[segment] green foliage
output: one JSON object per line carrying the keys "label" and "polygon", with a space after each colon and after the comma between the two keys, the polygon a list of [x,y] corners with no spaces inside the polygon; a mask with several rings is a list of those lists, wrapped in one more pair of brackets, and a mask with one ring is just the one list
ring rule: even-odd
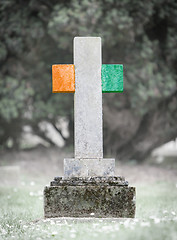
{"label": "green foliage", "polygon": [[[130,1],[102,1],[78,1],[72,1],[70,5],[56,5],[52,14],[52,17],[48,25],[49,33],[55,40],[60,39],[58,43],[61,48],[66,48],[72,51],[71,39],[76,35],[81,36],[88,36],[90,35],[101,36],[103,41],[103,61],[112,63],[119,61],[124,64],[125,70],[125,89],[127,89],[130,96],[130,102],[131,106],[137,113],[144,114],[155,104],[161,99],[171,94],[176,87],[176,70],[173,66],[173,62],[177,56],[175,42],[175,14],[177,14],[177,6],[174,0],[170,4],[163,1],[149,1],[145,2],[139,1],[134,2]],[[171,21],[171,26],[167,25]],[[166,55],[168,51],[168,57]]]}
{"label": "green foliage", "polygon": [[26,107],[28,103],[28,99],[34,94],[34,90],[30,87],[26,85],[25,81],[20,81],[11,77],[7,77],[4,82],[0,80],[0,84],[1,94],[2,99],[0,103],[0,111],[2,118],[6,120],[7,121],[11,121],[11,119],[14,119],[20,117]]}
{"label": "green foliage", "polygon": [[[142,116],[159,103],[163,99],[171,95],[176,87],[177,75],[176,67],[177,49],[176,23],[177,9],[177,5],[175,1],[158,0],[148,1],[135,1],[127,0],[121,1],[107,0],[103,1],[92,0],[56,1],[52,2],[48,0],[44,1],[37,1],[33,0],[23,1],[12,1],[1,1],[0,6],[0,61],[1,65],[0,82],[0,141],[3,146],[6,142],[7,136],[11,136],[10,127],[20,120],[22,126],[27,122],[31,125],[36,125],[42,120],[47,120],[55,123],[58,116],[65,116],[72,122],[73,100],[73,96],[68,94],[51,94],[51,65],[54,63],[72,63],[73,39],[76,36],[98,36],[102,37],[103,47],[103,63],[120,63],[124,64],[124,84],[125,92],[130,110]],[[119,101],[116,95],[114,101],[110,104],[117,106]],[[109,96],[104,96],[105,104],[109,104]],[[21,133],[19,129],[19,134],[16,132],[18,138]]]}

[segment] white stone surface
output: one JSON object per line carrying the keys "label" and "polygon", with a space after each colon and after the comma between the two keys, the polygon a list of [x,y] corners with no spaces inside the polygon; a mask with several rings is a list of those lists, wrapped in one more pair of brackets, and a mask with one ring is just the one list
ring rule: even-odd
{"label": "white stone surface", "polygon": [[65,178],[78,177],[91,177],[100,176],[102,177],[115,176],[115,171],[114,173],[115,167],[115,159],[64,159],[64,176]]}
{"label": "white stone surface", "polygon": [[101,67],[102,63],[101,58],[101,38],[97,37],[74,37],[74,54],[75,76],[75,111],[74,109],[75,117],[75,158],[86,158],[88,159],[103,158],[103,144],[102,121],[102,98],[101,75]]}
{"label": "white stone surface", "polygon": [[101,38],[97,37],[74,37],[74,54],[75,76],[75,99],[74,103],[75,129],[75,158],[71,159],[64,159],[64,178],[79,177],[93,177],[98,176],[103,177],[115,175],[115,159],[103,159],[103,153],[102,110],[102,97],[101,74],[102,59],[101,52]]}

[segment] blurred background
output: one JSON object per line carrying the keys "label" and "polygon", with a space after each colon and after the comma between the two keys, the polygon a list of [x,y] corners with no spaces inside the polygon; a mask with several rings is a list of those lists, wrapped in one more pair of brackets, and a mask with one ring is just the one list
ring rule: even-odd
{"label": "blurred background", "polygon": [[[73,63],[73,37],[78,36],[100,36],[102,40],[103,63],[120,63],[124,65],[124,93],[103,94],[104,134],[104,155],[121,160],[134,160],[139,163],[154,155],[159,161],[163,161],[164,156],[170,155],[176,159],[177,153],[175,140],[177,136],[177,62],[177,3],[173,0],[158,0],[146,1],[138,0],[134,1],[128,0],[119,1],[113,0],[75,0],[71,1],[43,0],[1,0],[0,5],[0,147],[1,157],[5,152],[24,151],[36,148],[45,149],[51,148],[62,149],[72,156],[74,141],[73,133],[74,129],[73,102],[73,94],[52,94],[51,89],[51,65],[57,63]],[[169,143],[163,148],[151,152],[166,143]]]}
{"label": "blurred background", "polygon": [[[171,0],[69,0],[0,0],[0,207],[0,234],[3,239],[52,239],[83,239],[111,239],[117,239],[117,235],[124,239],[131,239],[134,233],[134,239],[165,239],[176,239],[177,233],[177,211],[176,207],[177,191],[177,56],[177,0]],[[102,41],[103,64],[109,64],[116,63],[124,65],[124,93],[103,93],[104,152],[104,157],[116,159],[116,175],[123,176],[136,188],[136,220],[135,225],[130,225],[125,222],[125,228],[119,225],[114,229],[107,227],[103,228],[99,225],[92,226],[88,224],[88,232],[84,226],[76,225],[57,228],[55,224],[50,226],[40,225],[36,219],[43,219],[43,190],[45,185],[50,183],[54,176],[63,176],[63,159],[74,157],[74,94],[58,93],[52,93],[51,72],[52,64],[73,63],[73,40],[74,36],[100,36]],[[94,237],[98,228],[98,237]]]}

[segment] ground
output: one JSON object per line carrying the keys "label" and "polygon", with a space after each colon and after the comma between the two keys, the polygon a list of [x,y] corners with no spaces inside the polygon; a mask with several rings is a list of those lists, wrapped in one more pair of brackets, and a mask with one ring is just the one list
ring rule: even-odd
{"label": "ground", "polygon": [[[177,161],[156,164],[152,161],[139,165],[134,161],[127,163],[116,162],[116,169],[117,175],[123,175],[129,182],[131,186],[135,186],[137,190],[136,218],[132,220],[128,219],[123,220],[109,219],[82,220],[74,221],[71,219],[55,219],[43,220],[43,188],[56,176],[62,176],[63,172],[63,159],[66,157],[72,157],[72,154],[64,152],[55,148],[51,149],[41,148],[32,151],[10,152],[1,152],[0,157],[0,239],[60,239],[64,240],[73,239],[141,239],[154,239],[158,240],[169,239],[177,240],[177,206],[176,202],[177,196]],[[90,216],[93,217],[94,213]]]}

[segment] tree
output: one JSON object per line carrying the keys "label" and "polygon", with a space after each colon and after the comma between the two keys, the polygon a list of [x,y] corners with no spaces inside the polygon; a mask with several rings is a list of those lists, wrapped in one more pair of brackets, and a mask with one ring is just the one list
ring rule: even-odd
{"label": "tree", "polygon": [[176,138],[177,134],[176,118],[177,114],[177,80],[176,61],[177,57],[176,38],[177,5],[175,1],[157,0],[143,2],[139,0],[135,2],[128,0],[121,1],[109,0],[98,1],[94,0],[54,1],[41,1],[30,0],[26,1],[14,0],[0,3],[0,60],[1,64],[0,85],[0,95],[1,99],[0,108],[0,138],[1,144],[5,145],[9,137],[13,138],[15,147],[17,146],[24,124],[30,125],[36,133],[50,141],[39,127],[39,123],[44,120],[51,122],[61,135],[61,130],[57,124],[58,117],[64,117],[69,120],[70,134],[73,135],[73,95],[51,94],[50,71],[52,63],[72,63],[72,42],[74,36],[101,36],[103,44],[103,63],[124,63],[124,94],[104,94],[103,98],[104,104],[104,145],[105,153],[116,155],[122,159],[133,159],[141,160],[148,156],[152,149],[172,139]]}

